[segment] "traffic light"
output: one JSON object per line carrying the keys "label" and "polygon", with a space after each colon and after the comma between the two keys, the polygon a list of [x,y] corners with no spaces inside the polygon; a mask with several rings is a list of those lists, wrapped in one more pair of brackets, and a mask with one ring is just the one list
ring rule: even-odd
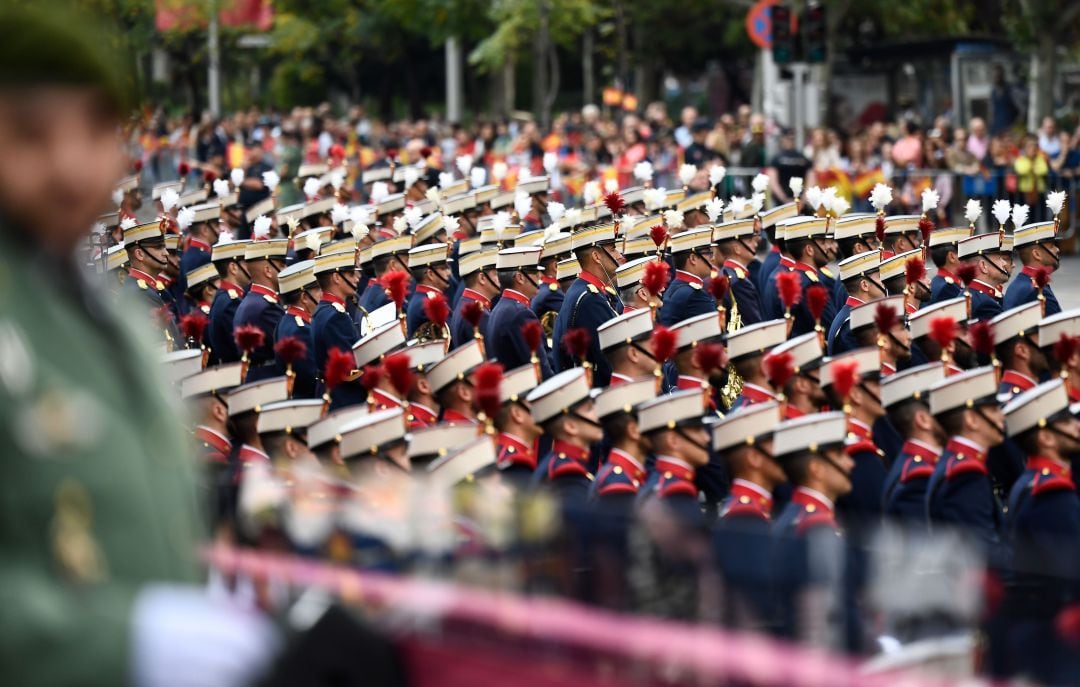
{"label": "traffic light", "polygon": [[817,2],[812,2],[807,5],[805,21],[802,28],[803,46],[806,61],[810,63],[824,63],[826,58],[826,24],[825,7]]}
{"label": "traffic light", "polygon": [[791,63],[795,58],[795,45],[794,36],[791,29],[791,21],[792,15],[791,10],[787,5],[777,4],[769,8],[771,28],[773,61],[777,64],[782,65]]}

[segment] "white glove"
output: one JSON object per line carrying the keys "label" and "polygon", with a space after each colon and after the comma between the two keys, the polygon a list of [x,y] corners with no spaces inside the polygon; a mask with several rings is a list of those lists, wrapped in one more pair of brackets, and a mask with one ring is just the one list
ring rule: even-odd
{"label": "white glove", "polygon": [[138,687],[180,687],[211,686],[231,687],[250,684],[264,673],[280,647],[280,637],[277,628],[262,614],[253,610],[246,610],[225,601],[215,601],[199,588],[176,585],[153,585],[144,589],[136,599],[132,617],[133,667],[133,683]]}

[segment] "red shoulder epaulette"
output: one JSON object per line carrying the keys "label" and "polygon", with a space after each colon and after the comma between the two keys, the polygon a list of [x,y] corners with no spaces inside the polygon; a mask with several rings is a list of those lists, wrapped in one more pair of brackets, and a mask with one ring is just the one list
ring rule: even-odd
{"label": "red shoulder epaulette", "polygon": [[554,460],[549,465],[549,479],[553,480],[557,478],[568,476],[587,476],[588,472],[585,466],[575,460],[568,459],[566,460]]}
{"label": "red shoulder epaulette", "polygon": [[740,503],[736,502],[723,513],[722,517],[755,517],[764,520],[768,520],[768,514],[759,507],[752,503]]}
{"label": "red shoulder epaulette", "polygon": [[932,477],[935,467],[924,461],[915,462],[914,456],[909,456],[903,465],[900,479],[901,483],[906,483],[913,479],[926,478]]}
{"label": "red shoulder epaulette", "polygon": [[639,491],[632,483],[626,482],[609,482],[601,485],[597,492],[599,495],[628,494],[635,494]]}
{"label": "red shoulder epaulette", "polygon": [[868,452],[876,455],[880,455],[880,451],[876,445],[871,441],[867,440],[859,440],[853,443],[845,445],[846,454],[850,457],[852,457],[859,453]]}
{"label": "red shoulder epaulette", "polygon": [[962,458],[954,455],[949,457],[946,467],[945,475],[946,479],[952,479],[965,474],[977,474],[988,475],[988,469],[983,461],[969,457]]}
{"label": "red shoulder epaulette", "polygon": [[1067,490],[1071,491],[1076,489],[1075,483],[1068,477],[1060,475],[1049,474],[1045,475],[1037,473],[1032,480],[1031,491],[1032,496],[1037,496],[1042,494],[1056,491]]}
{"label": "red shoulder epaulette", "polygon": [[697,498],[698,494],[697,487],[691,482],[681,479],[661,479],[659,487],[659,493],[661,497],[667,497],[675,495],[685,495]]}
{"label": "red shoulder epaulette", "polygon": [[814,513],[808,513],[798,520],[796,524],[796,533],[800,535],[815,527],[826,526],[832,529],[836,530],[836,522],[834,517],[831,513],[825,512],[818,512]]}

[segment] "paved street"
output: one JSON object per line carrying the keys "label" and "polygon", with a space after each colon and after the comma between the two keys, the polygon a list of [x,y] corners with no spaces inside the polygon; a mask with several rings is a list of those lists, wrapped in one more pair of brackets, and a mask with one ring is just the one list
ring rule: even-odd
{"label": "paved street", "polygon": [[1080,308],[1080,255],[1070,255],[1063,259],[1061,267],[1054,274],[1052,280],[1053,290],[1062,306],[1066,310]]}

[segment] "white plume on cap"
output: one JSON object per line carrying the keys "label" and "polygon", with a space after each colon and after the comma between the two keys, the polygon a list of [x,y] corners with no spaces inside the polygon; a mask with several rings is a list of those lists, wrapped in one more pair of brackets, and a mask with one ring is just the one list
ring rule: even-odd
{"label": "white plume on cap", "polygon": [[408,227],[408,223],[404,216],[399,216],[394,219],[392,227],[394,232],[399,235],[403,235],[407,231]]}
{"label": "white plume on cap", "polygon": [[350,230],[353,236],[359,240],[365,238],[371,232],[367,224],[353,221]]}
{"label": "white plume on cap", "polygon": [[404,187],[407,189],[411,188],[420,178],[421,172],[419,168],[410,166],[405,169],[403,173],[403,177]]}
{"label": "white plume on cap", "polygon": [[789,187],[792,193],[794,199],[798,199],[802,193],[804,181],[803,177],[792,177],[789,181]]}
{"label": "white plume on cap", "polygon": [[437,205],[440,204],[442,199],[440,191],[438,187],[429,187],[425,192],[425,198],[429,201]]}
{"label": "white plume on cap", "polygon": [[641,182],[647,182],[652,180],[654,172],[652,164],[647,161],[641,161],[636,164],[633,170],[633,174],[636,179]]}
{"label": "white plume on cap", "polygon": [[689,185],[697,175],[698,170],[696,166],[692,164],[682,164],[679,169],[679,179],[684,186],[689,186]]}
{"label": "white plume on cap", "polygon": [[601,186],[599,181],[595,180],[586,181],[582,191],[583,201],[587,206],[598,202],[601,197]]}
{"label": "white plume on cap", "polygon": [[354,225],[359,224],[366,225],[371,223],[372,217],[372,213],[368,206],[357,206],[350,208],[349,219],[353,220]]}
{"label": "white plume on cap", "polygon": [[484,186],[486,182],[487,173],[484,168],[479,166],[471,169],[469,173],[470,183],[471,188],[475,189]]}
{"label": "white plume on cap", "polygon": [[753,190],[759,193],[764,193],[768,187],[770,179],[768,175],[764,173],[758,173],[751,182]]}
{"label": "white plume on cap", "polygon": [[995,218],[1002,226],[1009,220],[1011,211],[1011,205],[1009,201],[1005,199],[998,199],[1000,200],[995,200],[992,206],[992,213]]}
{"label": "white plume on cap", "polygon": [[464,154],[457,157],[455,161],[457,169],[460,171],[463,177],[468,177],[473,166],[473,156],[466,154]]}
{"label": "white plume on cap", "polygon": [[226,228],[219,231],[218,238],[218,244],[228,243],[234,241],[234,235],[231,229]]}
{"label": "white plume on cap", "polygon": [[1051,211],[1052,215],[1056,216],[1060,214],[1063,208],[1066,197],[1066,191],[1061,190],[1048,193],[1045,201],[1047,208]]}
{"label": "white plume on cap", "polygon": [[122,204],[124,196],[124,190],[117,188],[112,193],[112,198],[113,204],[118,206]]}
{"label": "white plume on cap", "polygon": [[318,251],[322,243],[322,232],[318,231],[308,231],[304,237],[304,247],[309,250]]}
{"label": "white plume on cap", "polygon": [[940,200],[940,196],[938,192],[930,188],[926,188],[921,192],[922,210],[924,214],[936,209]]}
{"label": "white plume on cap", "polygon": [[526,217],[532,211],[532,200],[531,196],[520,190],[515,196],[514,201],[514,206],[520,218]]}
{"label": "white plume on cap", "polygon": [[305,182],[303,188],[304,195],[309,199],[314,199],[318,197],[321,186],[319,179],[310,176]]}
{"label": "white plume on cap", "polygon": [[970,199],[966,202],[965,211],[965,217],[969,223],[973,224],[976,223],[982,214],[982,206],[980,201],[976,199]]}
{"label": "white plume on cap", "polygon": [[554,152],[547,152],[543,154],[542,163],[543,167],[548,174],[553,174],[558,164],[558,155]]}
{"label": "white plume on cap", "polygon": [[501,239],[507,227],[510,223],[511,218],[510,213],[504,211],[500,211],[494,214],[490,222],[491,228],[498,239]]}
{"label": "white plume on cap", "polygon": [[409,227],[415,230],[424,217],[424,214],[422,208],[415,206],[405,208],[403,215]]}
{"label": "white plume on cap", "polygon": [[1029,214],[1029,206],[1025,204],[1017,204],[1012,207],[1012,218],[1015,229],[1019,229],[1026,224]]}
{"label": "white plume on cap", "polygon": [[709,169],[709,180],[710,186],[715,186],[722,182],[726,175],[726,167],[719,165],[715,165]]}
{"label": "white plume on cap", "polygon": [[663,206],[666,200],[666,190],[662,188],[650,188],[643,191],[643,201],[647,209],[651,211],[657,210]]}
{"label": "white plume on cap", "polygon": [[508,175],[508,165],[503,161],[497,161],[492,164],[491,172],[493,180],[497,183],[499,183]]}
{"label": "white plume on cap", "polygon": [[877,183],[871,192],[869,199],[870,204],[879,212],[884,212],[886,206],[892,202],[892,188],[883,183]]}
{"label": "white plume on cap", "polygon": [[821,189],[819,186],[815,185],[806,190],[805,197],[806,200],[813,210],[817,211],[821,207],[823,199],[823,194]]}
{"label": "white plume on cap", "polygon": [[370,198],[371,202],[377,204],[382,202],[389,194],[389,187],[387,183],[383,181],[377,181],[372,184],[372,188],[370,194]]}
{"label": "white plume on cap", "polygon": [[334,191],[340,190],[344,183],[346,176],[345,170],[337,169],[330,173],[329,178],[330,184],[336,190]]}
{"label": "white plume on cap", "polygon": [[331,216],[332,224],[337,225],[341,224],[350,218],[351,214],[348,208],[344,205],[339,203],[334,205],[331,209]]}
{"label": "white plume on cap", "polygon": [[749,203],[755,215],[760,214],[764,206],[765,196],[763,192],[755,192],[751,197]]}
{"label": "white plume on cap", "polygon": [[176,221],[180,230],[183,231],[190,227],[194,220],[195,216],[195,211],[191,208],[185,207],[179,209],[176,216]]}
{"label": "white plume on cap", "polygon": [[125,231],[134,227],[137,223],[135,218],[127,217],[120,221],[120,227],[121,231]]}
{"label": "white plume on cap", "polygon": [[269,237],[271,224],[271,219],[265,215],[261,215],[254,220],[253,225],[253,239],[258,240],[266,239]]}
{"label": "white plume on cap", "polygon": [[664,220],[669,230],[675,230],[683,227],[684,221],[684,213],[675,209],[670,209],[665,211],[664,212]]}
{"label": "white plume on cap", "polygon": [[454,176],[452,172],[441,172],[439,175],[439,188],[445,189],[452,185],[455,181]]}
{"label": "white plume on cap", "polygon": [[215,195],[219,198],[223,198],[231,193],[231,188],[229,182],[224,179],[215,179],[212,184]]}
{"label": "white plume on cap", "polygon": [[443,228],[448,234],[452,234],[458,230],[459,226],[459,220],[456,216],[444,216],[442,220]]}
{"label": "white plume on cap", "polygon": [[842,216],[850,209],[850,203],[843,197],[836,195],[828,196],[823,200],[826,204],[826,210],[830,211],[834,217],[838,218]]}
{"label": "white plume on cap", "polygon": [[233,168],[230,173],[230,179],[234,187],[239,187],[243,182],[245,177],[245,173],[243,169],[239,168]]}
{"label": "white plume on cap", "polygon": [[174,189],[169,188],[162,193],[159,200],[165,213],[171,211],[179,202],[179,194]]}
{"label": "white plume on cap", "polygon": [[543,241],[546,242],[552,238],[558,236],[560,231],[560,227],[558,223],[553,223],[545,227]]}
{"label": "white plume on cap", "polygon": [[715,223],[722,215],[724,206],[724,202],[719,198],[714,198],[706,202],[705,207],[705,212],[709,219],[710,223]]}
{"label": "white plume on cap", "polygon": [[547,211],[550,218],[553,223],[558,221],[563,215],[566,209],[564,204],[554,201],[550,201],[547,206]]}
{"label": "white plume on cap", "polygon": [[563,224],[568,227],[573,227],[581,223],[582,210],[576,208],[571,208],[566,210],[563,216]]}
{"label": "white plume on cap", "polygon": [[103,235],[106,231],[106,225],[102,222],[99,221],[94,223],[91,227],[91,233],[95,235]]}
{"label": "white plume on cap", "polygon": [[748,202],[747,199],[741,196],[732,196],[728,202],[728,207],[733,213],[738,214],[743,212],[747,206]]}
{"label": "white plume on cap", "polygon": [[604,184],[604,188],[607,193],[616,192],[620,190],[618,180],[613,178],[606,179]]}
{"label": "white plume on cap", "polygon": [[262,174],[262,179],[264,184],[272,194],[277,188],[280,182],[280,176],[276,171],[270,170]]}

